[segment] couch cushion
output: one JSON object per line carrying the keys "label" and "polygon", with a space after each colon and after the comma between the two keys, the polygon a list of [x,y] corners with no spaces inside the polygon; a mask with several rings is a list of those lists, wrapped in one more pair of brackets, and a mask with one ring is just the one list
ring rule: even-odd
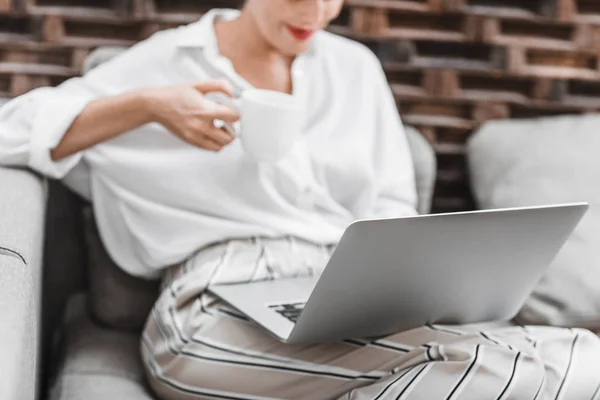
{"label": "couch cushion", "polygon": [[85,295],[76,295],[70,300],[65,317],[64,328],[64,342],[61,365],[51,390],[51,400],[99,400],[112,399],[149,400],[153,399],[146,388],[144,375],[139,352],[139,335],[102,328],[93,323],[86,313]]}
{"label": "couch cushion", "polygon": [[413,162],[415,171],[415,179],[418,197],[418,212],[421,214],[428,214],[431,209],[433,195],[437,173],[436,169],[437,165],[434,151],[432,147],[424,137],[414,128],[407,126],[405,128]]}
{"label": "couch cushion", "polygon": [[85,234],[88,251],[88,283],[90,295],[90,310],[93,317],[104,326],[112,328],[140,331],[158,295],[159,281],[149,281],[131,276],[118,267],[108,254],[100,238],[98,230],[94,221],[92,210],[88,208],[84,213]]}
{"label": "couch cushion", "polygon": [[600,166],[597,159],[600,146],[600,116],[585,116],[570,116],[528,120],[496,121],[488,123],[472,137],[468,145],[468,155],[474,193],[479,206],[485,209],[583,201],[590,202],[590,209],[565,245],[524,306],[517,319],[521,323],[587,327],[592,328],[600,327],[600,236]]}

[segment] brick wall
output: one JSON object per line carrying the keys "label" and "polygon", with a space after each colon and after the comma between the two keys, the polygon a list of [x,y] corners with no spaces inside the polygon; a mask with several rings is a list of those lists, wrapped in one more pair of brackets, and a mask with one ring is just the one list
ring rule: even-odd
{"label": "brick wall", "polygon": [[[365,43],[375,51],[382,60],[405,123],[415,126],[434,144],[439,160],[439,174],[434,207],[435,211],[465,210],[473,207],[466,174],[463,144],[474,129],[484,121],[493,118],[519,118],[567,113],[596,112],[600,107],[600,0],[346,0],[344,11],[330,29]],[[80,72],[82,63],[91,50],[101,45],[129,45],[147,37],[155,31],[194,21],[212,6],[235,7],[240,3],[236,0],[0,0],[0,96],[15,96],[42,85],[55,85]]]}

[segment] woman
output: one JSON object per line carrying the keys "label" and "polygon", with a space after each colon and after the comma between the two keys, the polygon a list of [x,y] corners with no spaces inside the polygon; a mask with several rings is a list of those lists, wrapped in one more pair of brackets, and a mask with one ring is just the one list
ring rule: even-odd
{"label": "woman", "polygon": [[[27,165],[51,177],[64,178],[77,164],[90,167],[91,196],[102,238],[114,260],[127,272],[150,279],[162,276],[163,291],[146,323],[141,348],[150,386],[163,399],[524,399],[592,399],[596,394],[600,381],[593,373],[600,362],[600,340],[588,331],[497,324],[484,333],[477,327],[446,328],[427,326],[374,341],[355,340],[310,346],[285,346],[204,291],[209,284],[265,279],[319,273],[344,228],[356,218],[414,215],[416,198],[410,155],[392,97],[377,59],[361,45],[321,31],[340,11],[343,0],[248,0],[242,11],[215,10],[188,26],[159,33],[84,77],[70,80],[57,88],[38,89],[9,103],[0,112],[0,159],[3,164]],[[305,130],[293,153],[277,164],[258,163],[245,156],[237,140],[213,124],[214,119],[236,122],[238,115],[231,109],[205,99],[204,93],[219,91],[229,95],[254,86],[295,94],[305,107]]]}

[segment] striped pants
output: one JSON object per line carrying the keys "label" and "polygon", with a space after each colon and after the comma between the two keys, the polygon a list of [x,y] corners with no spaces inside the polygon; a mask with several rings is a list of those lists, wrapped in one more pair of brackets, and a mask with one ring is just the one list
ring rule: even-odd
{"label": "striped pants", "polygon": [[167,400],[216,399],[331,399],[360,400],[407,399],[441,400],[462,399],[483,400],[524,399],[600,400],[600,339],[588,330],[515,326],[508,323],[465,326],[426,326],[371,341],[357,339],[313,345],[287,345],[279,342],[237,312],[204,291],[211,283],[228,283],[280,278],[319,273],[330,255],[331,247],[318,246],[290,239],[268,240],[232,240],[203,250],[182,264],[169,270],[164,277],[162,293],[148,319],[142,336],[141,351],[150,386],[160,398]]}

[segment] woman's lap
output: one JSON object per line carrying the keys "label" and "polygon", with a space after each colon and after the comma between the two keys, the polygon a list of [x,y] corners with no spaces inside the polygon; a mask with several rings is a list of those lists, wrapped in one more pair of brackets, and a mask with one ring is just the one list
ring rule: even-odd
{"label": "woman's lap", "polygon": [[[218,271],[229,259],[231,248],[217,250],[194,266],[190,264],[170,277],[148,320],[142,339],[142,353],[152,388],[164,399],[336,399],[517,399],[592,399],[600,383],[600,339],[588,331],[572,329],[509,326],[480,331],[480,326],[452,327],[426,326],[370,342],[359,340],[304,346],[283,344],[233,310],[222,304],[202,289],[217,275],[230,279],[229,275]],[[247,273],[260,277],[261,271],[249,267]],[[241,266],[237,273],[245,275]],[[208,267],[199,267],[204,262]]]}
{"label": "woman's lap", "polygon": [[148,321],[144,334],[142,348],[152,388],[165,399],[235,398],[318,399],[478,399],[491,398],[532,399],[536,398],[590,399],[600,384],[600,375],[595,367],[600,361],[600,345],[598,339],[589,331],[538,327],[509,327],[480,331],[435,326],[423,327],[370,342],[357,340],[308,346],[286,345],[269,336],[261,329],[218,302],[208,301],[202,306],[199,298],[184,312],[164,302],[156,307]]}

